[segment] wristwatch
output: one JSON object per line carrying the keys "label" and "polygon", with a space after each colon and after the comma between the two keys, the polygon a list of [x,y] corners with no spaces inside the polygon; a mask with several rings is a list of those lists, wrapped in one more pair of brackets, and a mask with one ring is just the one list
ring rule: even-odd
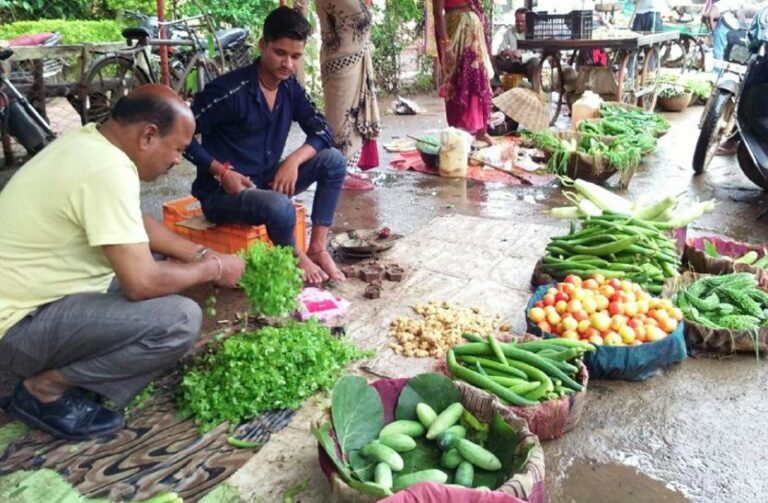
{"label": "wristwatch", "polygon": [[210,250],[208,247],[202,246],[197,250],[193,256],[193,262],[197,262],[201,261],[206,257]]}

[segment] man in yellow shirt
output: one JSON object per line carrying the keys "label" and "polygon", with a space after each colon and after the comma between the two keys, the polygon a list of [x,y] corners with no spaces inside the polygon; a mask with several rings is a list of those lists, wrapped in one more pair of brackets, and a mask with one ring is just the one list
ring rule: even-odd
{"label": "man in yellow shirt", "polygon": [[[243,261],[235,256],[219,255],[175,235],[140,210],[140,181],[151,182],[180,162],[196,128],[191,110],[171,89],[158,85],[147,85],[119,100],[103,127],[91,124],[62,136],[31,160],[13,177],[0,196],[0,367],[23,377],[5,406],[26,423],[63,438],[78,440],[115,431],[123,426],[123,416],[85,397],[84,389],[112,399],[120,409],[165,368],[175,364],[192,346],[202,324],[201,308],[193,301],[175,294],[197,284],[212,281],[224,286],[235,286],[243,271]],[[175,259],[156,262],[153,252]]]}

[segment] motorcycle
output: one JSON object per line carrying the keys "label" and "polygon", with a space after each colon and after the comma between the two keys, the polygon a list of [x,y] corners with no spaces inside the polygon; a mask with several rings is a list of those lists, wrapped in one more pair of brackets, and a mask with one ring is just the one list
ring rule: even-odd
{"label": "motorcycle", "polygon": [[[0,65],[0,136],[3,140],[3,148],[6,165],[13,165],[13,155],[8,138],[14,138],[26,149],[30,157],[36,154],[55,138],[55,134],[46,121],[6,76],[2,65]],[[0,63],[13,55],[13,49],[0,50]]]}
{"label": "motorcycle", "polygon": [[757,15],[747,33],[750,55],[736,110],[736,125],[741,140],[737,149],[737,160],[742,171],[751,181],[763,189],[768,191],[768,104],[765,99],[765,94],[768,89],[768,9],[763,9]]}

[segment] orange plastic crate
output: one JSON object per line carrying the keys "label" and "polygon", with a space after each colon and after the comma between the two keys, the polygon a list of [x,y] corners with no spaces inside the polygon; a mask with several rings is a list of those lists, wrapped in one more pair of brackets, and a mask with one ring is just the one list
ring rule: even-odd
{"label": "orange plastic crate", "polygon": [[[163,203],[163,222],[166,227],[189,240],[206,246],[221,253],[233,253],[247,248],[256,241],[270,242],[265,225],[252,226],[228,224],[216,225],[205,230],[194,229],[177,224],[183,221],[202,215],[201,203],[192,195],[179,199]],[[306,224],[306,210],[301,204],[295,203],[296,217],[295,237],[298,249],[306,251],[307,247]]]}

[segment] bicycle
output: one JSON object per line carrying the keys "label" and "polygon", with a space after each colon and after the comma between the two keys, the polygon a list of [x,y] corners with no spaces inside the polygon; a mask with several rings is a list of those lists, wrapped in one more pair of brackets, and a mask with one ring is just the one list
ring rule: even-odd
{"label": "bicycle", "polygon": [[221,73],[218,65],[208,57],[208,40],[202,41],[190,23],[202,19],[209,21],[208,16],[204,14],[172,21],[158,23],[161,30],[181,25],[189,35],[189,39],[169,38],[152,38],[152,33],[145,27],[126,28],[122,32],[129,45],[126,49],[104,55],[93,62],[81,84],[81,115],[83,123],[92,122],[102,123],[109,117],[110,111],[118,99],[136,88],[149,83],[160,82],[156,59],[152,52],[152,48],[169,47],[169,67],[171,79],[171,88],[184,98],[188,99]]}
{"label": "bicycle", "polygon": [[[13,164],[14,160],[9,139],[14,138],[26,149],[30,157],[35,155],[55,138],[55,134],[47,122],[5,75],[2,64],[0,67],[0,135],[2,142],[6,166]],[[0,63],[13,55],[13,50],[6,49],[0,52]]]}

